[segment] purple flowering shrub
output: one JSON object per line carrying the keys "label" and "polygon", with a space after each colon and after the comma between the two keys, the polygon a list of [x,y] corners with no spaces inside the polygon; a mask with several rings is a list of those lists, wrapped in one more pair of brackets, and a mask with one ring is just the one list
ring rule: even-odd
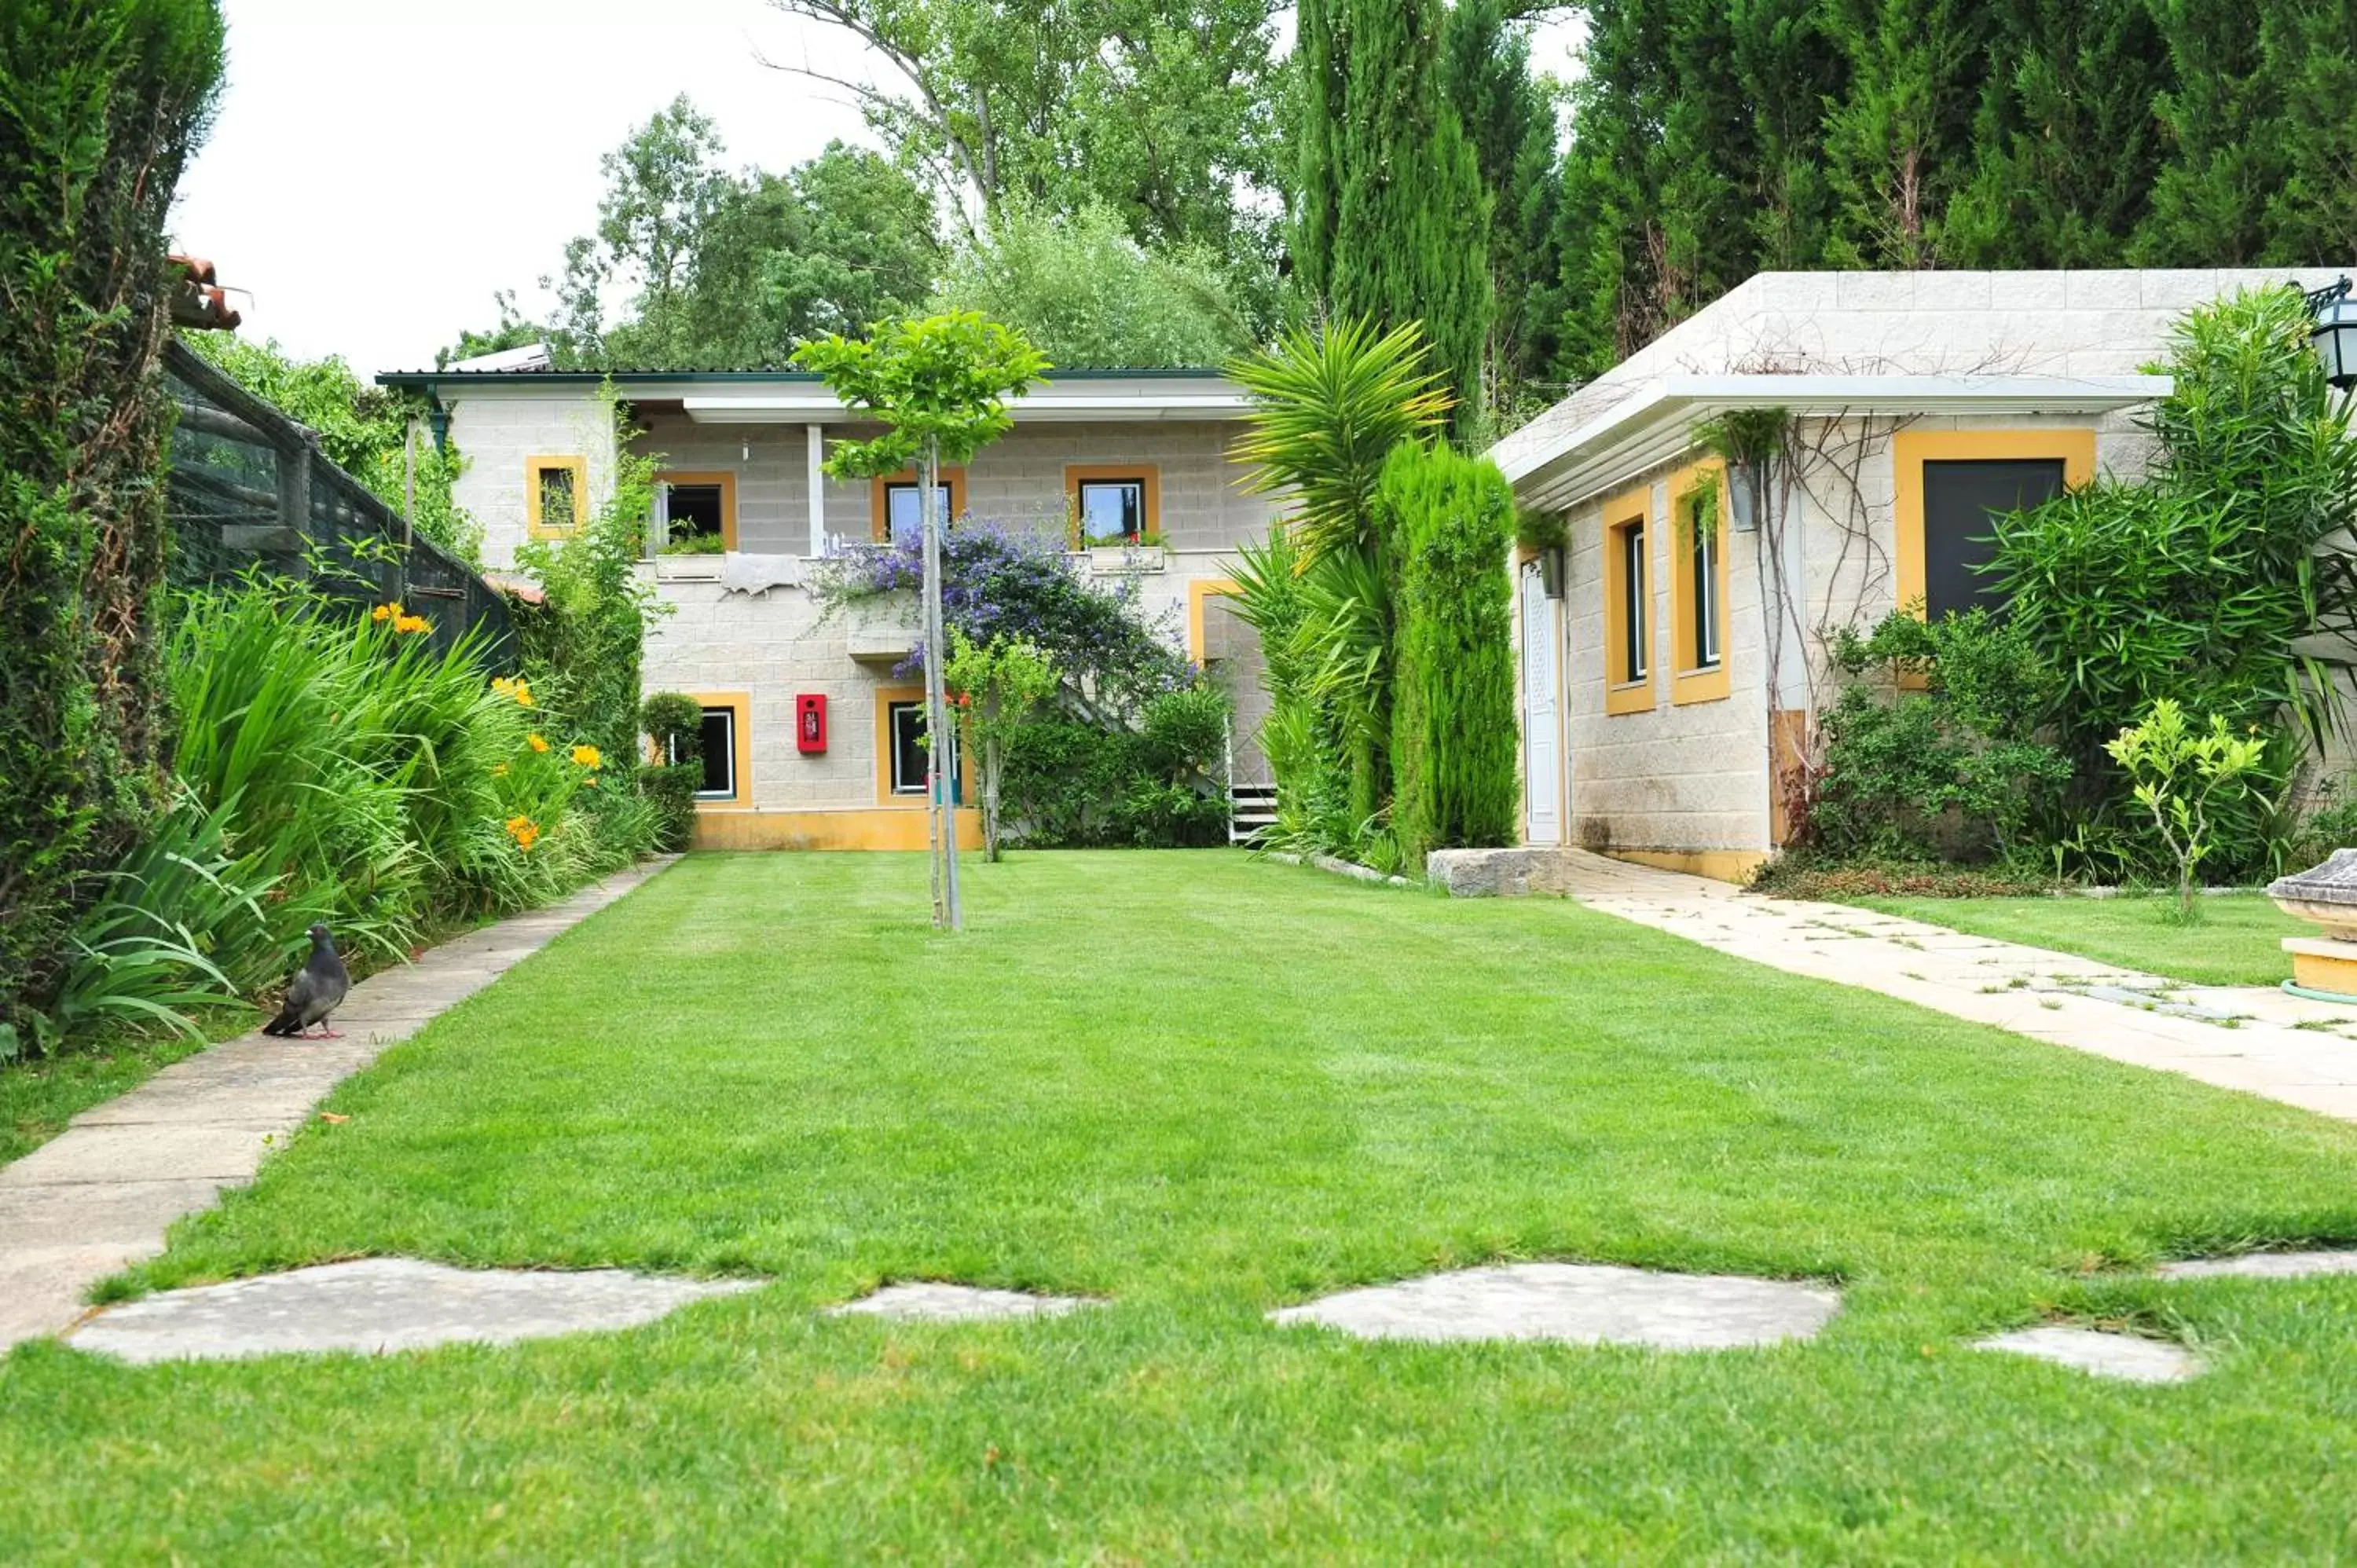
{"label": "purple flowering shrub", "polygon": [[[1029,640],[1050,657],[1062,676],[1069,707],[1127,718],[1158,694],[1190,687],[1200,672],[1177,650],[1171,617],[1150,618],[1142,610],[1140,586],[1134,575],[1110,589],[1098,586],[1075,569],[1060,539],[1044,532],[961,518],[943,540],[943,613],[945,624],[983,646],[1000,637]],[[910,537],[887,545],[857,548],[821,564],[810,586],[829,613],[901,593],[916,594],[922,585],[922,541]],[[911,664],[921,666],[925,652],[920,646]]]}

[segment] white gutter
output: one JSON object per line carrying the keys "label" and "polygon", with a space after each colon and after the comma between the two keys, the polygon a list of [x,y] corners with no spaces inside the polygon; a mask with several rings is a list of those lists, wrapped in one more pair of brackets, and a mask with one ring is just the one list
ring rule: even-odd
{"label": "white gutter", "polygon": [[1644,383],[1560,436],[1530,425],[1500,442],[1491,453],[1526,505],[1560,509],[1601,493],[1693,450],[1702,424],[1738,410],[1779,407],[1803,416],[2100,413],[2141,405],[2168,395],[2174,384],[2169,376],[1725,374],[1663,376]]}

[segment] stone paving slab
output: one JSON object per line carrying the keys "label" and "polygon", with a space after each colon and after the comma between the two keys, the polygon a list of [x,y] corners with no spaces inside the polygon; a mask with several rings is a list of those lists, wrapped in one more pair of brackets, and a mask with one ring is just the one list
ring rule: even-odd
{"label": "stone paving slab", "polygon": [[2064,1326],[2048,1326],[1994,1336],[1974,1343],[1976,1349],[2028,1356],[2100,1377],[2142,1383],[2171,1383],[2188,1380],[2203,1370],[2199,1360],[2181,1346],[2139,1337]]}
{"label": "stone paving slab", "polygon": [[2292,1279],[2357,1273],[2357,1250],[2335,1250],[2252,1253],[2231,1258],[2189,1260],[2162,1263],[2154,1272],[2163,1279],[2229,1277],[2261,1279]]}
{"label": "stone paving slab", "polygon": [[1830,1289],[1742,1276],[1692,1275],[1603,1265],[1524,1263],[1469,1270],[1339,1294],[1269,1315],[1278,1324],[1313,1323],[1365,1338],[1431,1341],[1551,1340],[1577,1344],[1616,1343],[1678,1350],[1735,1348],[1813,1337],[1839,1309],[1839,1295]]}
{"label": "stone paving slab", "polygon": [[318,1099],[446,1008],[474,993],[553,938],[619,899],[673,862],[670,856],[622,872],[550,907],[461,937],[463,950],[447,961],[438,948],[411,964],[358,982],[336,1020],[340,1040],[281,1040],[253,1033],[212,1047],[165,1069],[135,1090],[75,1117],[65,1133],[0,1171],[0,1351],[22,1339],[64,1329],[81,1315],[86,1291],[97,1281],[161,1250],[170,1222],[212,1203],[221,1187],[249,1180],[267,1152],[307,1121]]}
{"label": "stone paving slab", "polygon": [[163,1293],[95,1312],[64,1337],[73,1348],[141,1364],[179,1359],[228,1359],[282,1353],[347,1352],[371,1354],[424,1348],[457,1342],[492,1344],[638,1326],[693,1302],[759,1288],[760,1281],[660,1278],[613,1269],[570,1272],[464,1270],[408,1259],[380,1257]]}
{"label": "stone paving slab", "polygon": [[1589,908],[1788,972],[1876,992],[1956,1016],[2133,1066],[2178,1073],[2222,1089],[2256,1094],[2320,1114],[2357,1122],[2357,1008],[2292,997],[2275,988],[2200,987],[2046,950],[1963,934],[1931,924],[1832,904],[1766,898],[1701,880],[1568,851],[1576,859],[1566,891]]}
{"label": "stone paving slab", "polygon": [[963,1322],[1056,1316],[1101,1303],[1092,1298],[1043,1294],[940,1282],[909,1282],[882,1287],[866,1296],[828,1309],[831,1316],[866,1316],[905,1321]]}

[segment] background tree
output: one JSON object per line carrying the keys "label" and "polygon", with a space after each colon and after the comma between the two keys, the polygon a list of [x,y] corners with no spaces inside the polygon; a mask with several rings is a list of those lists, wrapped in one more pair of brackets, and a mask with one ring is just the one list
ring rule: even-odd
{"label": "background tree", "polygon": [[1010,202],[998,209],[985,235],[952,257],[931,306],[935,310],[974,310],[1019,328],[1045,353],[1062,366],[1207,367],[1219,365],[1253,346],[1252,328],[1216,255],[1193,247],[1148,250],[1137,244],[1111,209],[1092,204],[1066,218],[1024,203]]}
{"label": "background tree", "polygon": [[1491,206],[1486,250],[1492,303],[1483,357],[1480,399],[1491,425],[1503,432],[1548,401],[1541,383],[1553,355],[1555,317],[1560,311],[1554,231],[1558,187],[1553,177],[1555,136],[1554,91],[1531,73],[1529,27],[1514,20],[1509,0],[1457,0],[1444,27],[1443,91],[1464,124]]}
{"label": "background tree", "polygon": [[1420,322],[1435,365],[1453,394],[1460,426],[1478,419],[1482,358],[1492,308],[1488,254],[1491,206],[1473,146],[1441,89],[1440,38],[1444,13],[1437,0],[1307,0],[1297,12],[1303,75],[1297,129],[1297,188],[1293,224],[1297,281],[1311,301],[1336,319],[1371,321],[1383,329]]}
{"label": "background tree", "polygon": [[[496,295],[501,318],[490,332],[467,332],[440,362],[544,339],[561,368],[770,368],[782,363],[797,341],[898,315],[920,304],[932,285],[942,258],[931,199],[899,167],[879,154],[838,144],[781,175],[753,169],[732,175],[721,163],[725,148],[709,123],[683,95],[600,162],[607,177],[597,231],[568,242],[560,274],[541,281],[555,296],[547,322],[527,322],[508,293]],[[608,322],[605,300],[617,279],[635,286],[620,319]]]}
{"label": "background tree", "polygon": [[944,679],[956,707],[956,721],[970,755],[975,758],[981,784],[985,856],[991,863],[1001,859],[1001,795],[1006,749],[1041,703],[1056,692],[1060,679],[1053,663],[1036,645],[1020,639],[997,639],[978,646],[961,630],[952,628]]}
{"label": "background tree", "polygon": [[167,546],[162,468],[172,419],[158,370],[178,272],[167,259],[165,222],[182,168],[205,132],[223,68],[223,22],[212,0],[12,0],[0,23],[0,1058],[12,1054],[41,993],[60,973],[66,921],[145,827],[156,807],[166,741],[157,606]]}
{"label": "background tree", "polygon": [[884,144],[978,231],[1010,199],[1067,215],[1098,204],[1114,210],[1143,246],[1200,246],[1220,256],[1259,334],[1273,322],[1276,301],[1272,200],[1279,187],[1275,87],[1281,68],[1272,19],[1276,0],[771,0],[779,10],[844,29],[868,46],[897,79],[891,86],[823,76],[805,67],[783,66],[850,92]]}

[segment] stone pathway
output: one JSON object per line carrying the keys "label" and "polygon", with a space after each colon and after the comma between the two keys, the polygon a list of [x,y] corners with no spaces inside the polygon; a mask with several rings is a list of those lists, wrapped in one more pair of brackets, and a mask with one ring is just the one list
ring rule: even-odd
{"label": "stone pathway", "polygon": [[666,1279],[611,1269],[567,1272],[458,1269],[411,1259],[372,1258],[167,1292],[98,1311],[65,1337],[73,1348],[142,1364],[171,1359],[225,1359],[293,1352],[384,1353],[460,1342],[500,1344],[584,1331],[621,1329],[651,1321],[690,1302],[759,1288],[760,1281]]}
{"label": "stone pathway", "polygon": [[1341,1293],[1269,1315],[1278,1324],[1311,1323],[1365,1338],[1440,1342],[1468,1340],[1549,1340],[1576,1344],[1614,1343],[1677,1350],[1733,1348],[1813,1337],[1839,1307],[1839,1295],[1830,1289],[1761,1279],[1663,1273],[1606,1265],[1526,1263],[1473,1269]]}
{"label": "stone pathway", "polygon": [[2221,1088],[2246,1091],[2329,1116],[2357,1121],[2357,1009],[2294,997],[2276,989],[2203,987],[1844,905],[1765,898],[1702,879],[1566,851],[1570,865],[1563,890],[1590,908],[1786,972],[1877,992],[1957,1016],[2139,1067],[2179,1073]]}
{"label": "stone pathway", "polygon": [[830,1316],[867,1316],[899,1321],[965,1322],[1059,1316],[1086,1306],[1103,1305],[1093,1298],[1042,1294],[939,1282],[910,1282],[882,1287],[868,1295],[828,1309]]}
{"label": "stone pathway", "polygon": [[221,1187],[249,1182],[271,1143],[294,1132],[332,1087],[573,926],[617,900],[672,863],[665,858],[618,874],[554,905],[511,918],[435,948],[419,961],[358,982],[332,1021],[343,1040],[307,1042],[248,1034],[175,1063],[135,1090],[76,1116],[64,1133],[0,1172],[0,1352],[21,1340],[64,1330],[84,1314],[84,1294],[92,1283],[161,1251],[171,1221],[212,1204]]}
{"label": "stone pathway", "polygon": [[2056,1325],[2009,1332],[1975,1342],[1974,1348],[2028,1356],[2104,1378],[2145,1383],[2169,1383],[2187,1380],[2203,1370],[2201,1362],[2183,1347],[2165,1341],[2087,1328]]}

